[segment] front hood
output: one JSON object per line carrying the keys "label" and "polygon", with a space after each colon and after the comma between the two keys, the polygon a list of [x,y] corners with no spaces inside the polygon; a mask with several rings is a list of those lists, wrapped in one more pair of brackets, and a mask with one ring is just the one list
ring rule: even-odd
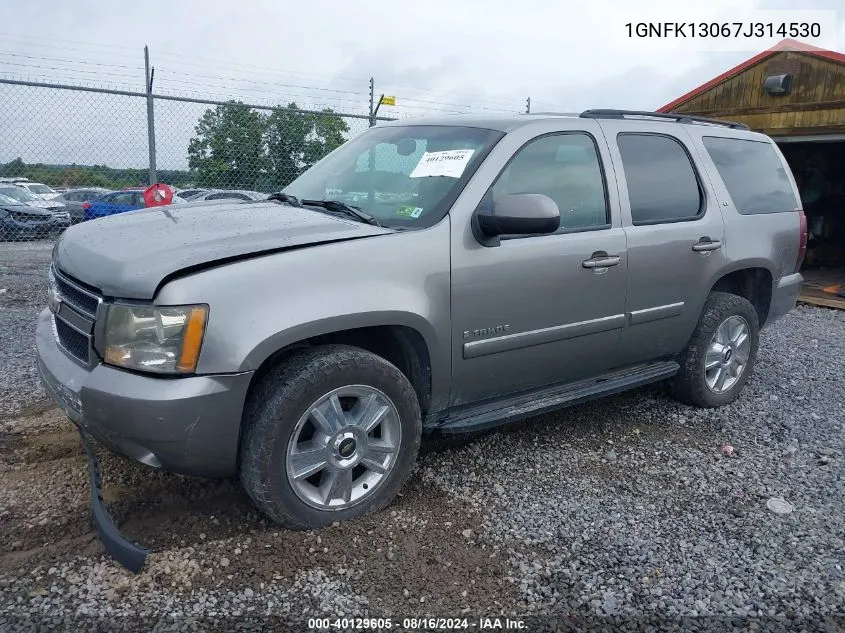
{"label": "front hood", "polygon": [[392,230],[334,217],[317,211],[269,202],[241,203],[188,206],[182,204],[137,210],[77,224],[65,231],[54,249],[55,264],[65,273],[100,290],[108,297],[151,299],[164,279],[178,272],[203,266],[297,247],[385,234]]}
{"label": "front hood", "polygon": [[25,214],[33,216],[35,218],[41,219],[47,217],[52,217],[52,213],[45,209],[37,207],[25,205],[0,205],[0,209],[7,211],[13,211],[20,214]]}

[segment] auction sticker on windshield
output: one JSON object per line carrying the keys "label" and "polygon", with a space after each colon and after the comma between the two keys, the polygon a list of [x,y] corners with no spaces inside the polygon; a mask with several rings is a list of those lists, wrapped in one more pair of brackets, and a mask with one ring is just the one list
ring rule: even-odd
{"label": "auction sticker on windshield", "polygon": [[420,217],[423,212],[423,208],[404,205],[398,208],[396,214],[398,216],[414,218],[415,219]]}
{"label": "auction sticker on windshield", "polygon": [[466,150],[454,150],[431,152],[425,152],[410,175],[411,178],[418,178],[440,176],[460,178],[464,171],[475,150],[468,149]]}

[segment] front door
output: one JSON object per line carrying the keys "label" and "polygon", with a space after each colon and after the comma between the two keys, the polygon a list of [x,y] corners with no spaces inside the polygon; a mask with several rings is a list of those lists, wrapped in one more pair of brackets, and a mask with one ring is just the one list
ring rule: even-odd
{"label": "front door", "polygon": [[627,238],[628,268],[626,312],[628,320],[620,346],[621,357],[628,364],[677,353],[682,350],[695,328],[711,285],[726,264],[723,221],[720,208],[690,138],[680,123],[668,132],[666,123],[604,120],[601,124],[611,149],[620,195],[623,225]]}
{"label": "front door", "polygon": [[562,224],[557,234],[504,238],[498,247],[482,247],[468,232],[469,213],[452,214],[452,291],[453,407],[512,392],[595,375],[614,366],[624,315],[627,262],[625,238],[618,212],[618,198],[603,176],[608,150],[594,121],[577,120],[574,129],[561,129],[521,141],[510,136],[502,143],[518,144],[507,151],[497,146],[498,158],[491,157],[491,162],[516,154],[491,176],[492,184],[483,196],[482,205],[491,204],[504,195],[519,193],[544,193],[558,204]]}

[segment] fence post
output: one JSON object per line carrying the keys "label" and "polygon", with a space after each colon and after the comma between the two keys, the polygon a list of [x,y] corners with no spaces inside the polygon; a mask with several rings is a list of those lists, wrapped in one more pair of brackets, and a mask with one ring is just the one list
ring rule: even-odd
{"label": "fence post", "polygon": [[375,103],[374,80],[372,76],[369,81],[369,126],[374,127],[376,123],[375,118]]}
{"label": "fence post", "polygon": [[144,46],[145,70],[145,89],[147,104],[147,120],[149,163],[149,184],[151,185],[157,182],[156,165],[155,131],[154,120],[154,101],[152,95],[152,84],[153,78],[150,67],[148,46]]}
{"label": "fence post", "polygon": [[531,112],[531,101],[530,97],[531,96],[527,97],[526,106],[526,114],[530,114]]}

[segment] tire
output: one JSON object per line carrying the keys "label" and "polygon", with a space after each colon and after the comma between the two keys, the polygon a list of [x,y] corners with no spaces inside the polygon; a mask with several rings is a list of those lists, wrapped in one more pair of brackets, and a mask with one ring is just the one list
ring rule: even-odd
{"label": "tire", "polygon": [[[244,488],[255,504],[267,517],[287,528],[298,530],[311,529],[375,512],[390,503],[410,476],[419,450],[422,426],[420,409],[415,391],[402,372],[383,358],[358,348],[341,345],[331,345],[297,351],[263,377],[252,391],[244,409],[244,428],[240,449],[240,477]],[[366,420],[379,420],[370,432]],[[335,406],[342,408],[349,417],[337,412]],[[305,476],[324,461],[324,466]]]}
{"label": "tire", "polygon": [[[679,358],[680,370],[669,383],[670,391],[675,398],[687,404],[704,408],[720,407],[734,401],[739,395],[752,373],[756,360],[759,338],[759,324],[756,310],[748,300],[736,295],[720,292],[712,292],[708,297],[693,335]],[[721,342],[730,338],[732,333],[739,332],[743,326],[747,330],[747,348],[732,341],[726,346]],[[720,369],[726,370],[722,386],[719,390]],[[720,365],[713,366],[718,358]],[[721,351],[714,346],[719,343]]]}

